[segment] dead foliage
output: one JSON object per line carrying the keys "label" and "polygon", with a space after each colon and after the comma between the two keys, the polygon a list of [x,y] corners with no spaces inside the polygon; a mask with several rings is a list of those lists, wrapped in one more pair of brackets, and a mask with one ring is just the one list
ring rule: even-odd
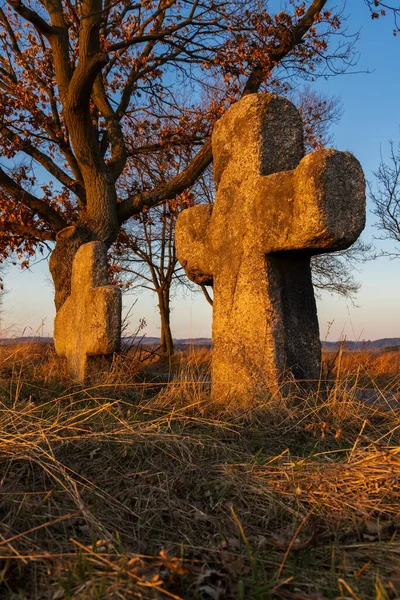
{"label": "dead foliage", "polygon": [[[51,347],[22,345],[0,349],[0,597],[13,599],[174,598],[215,600],[281,598],[302,600],[345,599],[394,599],[400,597],[400,448],[399,444],[400,408],[396,400],[400,376],[392,367],[382,388],[377,383],[378,357],[338,357],[327,381],[321,378],[319,389],[302,398],[293,386],[290,395],[256,397],[251,404],[218,407],[209,400],[209,352],[180,354],[171,362],[141,361],[135,353],[120,358],[105,384],[82,387],[67,379]],[[368,379],[368,399],[362,387],[362,378]]]}

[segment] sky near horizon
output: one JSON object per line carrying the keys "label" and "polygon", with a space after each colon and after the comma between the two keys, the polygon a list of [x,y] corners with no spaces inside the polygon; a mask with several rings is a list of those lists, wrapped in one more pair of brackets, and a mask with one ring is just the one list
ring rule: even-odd
{"label": "sky near horizon", "polygon": [[[317,89],[340,97],[344,112],[340,122],[332,128],[335,148],[352,151],[362,164],[367,180],[373,181],[373,172],[379,166],[381,155],[387,155],[389,140],[400,141],[400,38],[392,35],[393,26],[390,16],[373,22],[362,0],[353,0],[347,7],[349,32],[361,31],[357,47],[360,54],[358,65],[352,70],[357,72],[317,81],[313,85]],[[324,292],[317,301],[321,339],[336,340],[345,335],[348,339],[370,340],[387,337],[400,337],[400,259],[380,258],[360,266],[355,278],[362,284],[354,303]],[[46,260],[21,273],[18,267],[7,266],[4,276],[6,292],[1,313],[2,336],[13,336],[39,334],[52,336],[54,312],[53,291]],[[173,299],[172,329],[174,338],[211,337],[212,310],[201,293],[188,292]],[[146,291],[137,295],[125,294],[124,305],[129,308],[135,301],[130,318],[130,332],[137,328],[141,318],[148,323],[142,332],[150,336],[160,335],[156,296]],[[362,238],[368,242],[380,233],[374,228],[374,218],[368,201],[367,212],[367,226]],[[391,244],[374,241],[377,249],[389,249]]]}

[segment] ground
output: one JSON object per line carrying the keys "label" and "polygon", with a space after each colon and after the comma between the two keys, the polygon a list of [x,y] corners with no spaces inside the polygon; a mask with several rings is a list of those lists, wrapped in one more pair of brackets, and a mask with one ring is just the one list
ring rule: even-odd
{"label": "ground", "polygon": [[[65,369],[49,345],[22,344],[0,348],[0,599],[80,599],[171,598],[215,600],[280,598],[298,600],[400,598],[400,403],[400,352],[327,354],[319,387],[305,398],[294,386],[272,399],[268,394],[235,406],[222,406],[210,401],[208,373],[210,354],[206,349],[178,354],[170,364],[135,348],[117,359],[106,383],[82,387],[65,378]],[[174,374],[172,382],[165,382],[168,371]]]}

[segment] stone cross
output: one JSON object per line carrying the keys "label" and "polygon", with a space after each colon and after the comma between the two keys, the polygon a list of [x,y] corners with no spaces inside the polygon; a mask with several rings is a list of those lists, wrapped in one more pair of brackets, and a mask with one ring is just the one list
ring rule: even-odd
{"label": "stone cross", "polygon": [[365,225],[365,181],[360,164],[351,154],[330,149],[318,150],[304,157],[303,130],[300,113],[288,100],[274,95],[254,94],[244,98],[232,106],[216,124],[212,138],[215,183],[217,190],[214,206],[198,205],[180,213],[176,226],[176,246],[178,258],[191,281],[214,287],[212,382],[213,397],[222,401],[232,394],[245,399],[266,386],[275,392],[288,372],[296,379],[316,380],[320,377],[321,349],[315,300],[311,278],[310,261],[312,255],[348,248],[358,237]]}
{"label": "stone cross", "polygon": [[108,358],[119,349],[121,330],[121,290],[112,285],[108,285],[107,252],[105,245],[99,242],[90,242],[81,246],[75,255],[72,270],[71,293],[55,316],[54,338],[57,355],[66,356],[69,373],[75,380],[84,381],[88,375],[99,371],[104,365],[104,357]]}

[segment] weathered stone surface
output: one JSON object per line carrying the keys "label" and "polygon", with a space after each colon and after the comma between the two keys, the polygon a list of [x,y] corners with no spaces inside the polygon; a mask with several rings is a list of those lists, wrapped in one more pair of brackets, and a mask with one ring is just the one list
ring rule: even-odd
{"label": "weathered stone surface", "polygon": [[293,104],[281,97],[256,93],[245,98],[231,107],[216,125],[212,138],[215,180],[217,191],[214,207],[198,206],[184,211],[178,218],[176,229],[176,246],[179,259],[190,279],[198,283],[214,284],[212,385],[214,398],[222,401],[231,394],[252,395],[258,382],[263,381],[273,390],[277,388],[283,374],[289,369],[297,379],[319,379],[321,352],[316,308],[311,278],[310,259],[313,254],[338,250],[350,246],[358,237],[365,225],[365,183],[361,166],[351,154],[330,149],[317,151],[304,157],[302,119]]}
{"label": "weathered stone surface", "polygon": [[104,368],[104,359],[110,356],[119,349],[121,330],[121,291],[114,286],[108,285],[107,252],[105,245],[99,242],[90,242],[81,246],[77,252],[73,262],[72,275],[71,294],[59,310],[55,318],[54,337],[56,351],[58,355],[66,357],[69,373],[75,379],[83,382],[88,375]]}

